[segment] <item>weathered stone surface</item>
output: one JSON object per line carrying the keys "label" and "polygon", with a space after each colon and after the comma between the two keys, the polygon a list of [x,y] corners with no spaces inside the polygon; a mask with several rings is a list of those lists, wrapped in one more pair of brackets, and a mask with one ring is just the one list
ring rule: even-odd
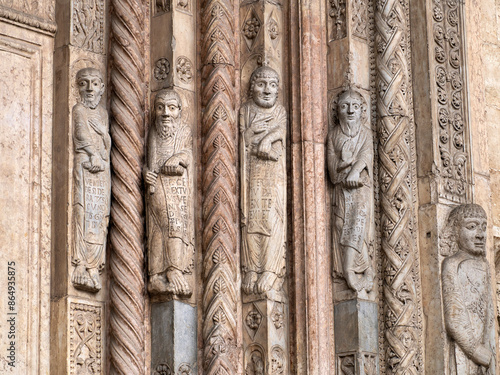
{"label": "weathered stone surface", "polygon": [[160,375],[169,374],[169,369],[172,374],[192,375],[197,374],[197,308],[176,300],[165,302],[153,303],[151,307],[151,373]]}
{"label": "weathered stone surface", "polygon": [[153,123],[148,136],[146,165],[144,169],[144,177],[146,186],[148,255],[149,260],[148,269],[149,276],[148,291],[154,294],[169,294],[179,297],[191,297],[194,287],[192,277],[194,266],[193,169],[192,133],[190,124],[186,123],[182,116],[182,99],[174,89],[164,89],[157,93],[153,108]]}
{"label": "weathered stone surface", "polygon": [[9,24],[0,19],[0,86],[0,186],[0,222],[2,237],[0,248],[0,315],[2,330],[0,334],[0,372],[7,374],[24,374],[49,373],[50,358],[45,350],[50,347],[50,310],[51,240],[52,148],[53,72],[52,68],[53,38],[35,31]]}

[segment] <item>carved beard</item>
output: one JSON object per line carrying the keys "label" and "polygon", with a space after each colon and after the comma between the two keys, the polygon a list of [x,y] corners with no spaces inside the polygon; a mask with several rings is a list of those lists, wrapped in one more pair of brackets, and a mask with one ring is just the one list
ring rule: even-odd
{"label": "carved beard", "polygon": [[360,129],[360,122],[356,122],[349,124],[348,122],[340,121],[340,123],[342,131],[346,136],[353,137],[357,135]]}
{"label": "carved beard", "polygon": [[102,94],[101,94],[92,100],[82,97],[81,100],[82,104],[87,108],[95,109],[98,105],[100,101]]}
{"label": "carved beard", "polygon": [[173,136],[177,127],[179,123],[179,121],[178,120],[174,120],[169,124],[164,124],[160,122],[162,121],[158,121],[156,127],[158,134],[161,139],[166,139]]}
{"label": "carved beard", "polygon": [[270,101],[266,101],[262,99],[257,96],[254,96],[253,99],[256,105],[263,108],[271,108],[276,104],[277,98],[278,97],[272,98],[274,99]]}

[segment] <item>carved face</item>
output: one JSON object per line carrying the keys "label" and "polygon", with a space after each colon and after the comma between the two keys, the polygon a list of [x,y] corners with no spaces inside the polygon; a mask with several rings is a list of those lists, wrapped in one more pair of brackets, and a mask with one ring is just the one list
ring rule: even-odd
{"label": "carved face", "polygon": [[168,98],[158,97],[155,101],[155,112],[156,124],[159,130],[166,126],[169,127],[174,123],[178,121],[181,115],[181,110],[179,104],[175,98]]}
{"label": "carved face", "polygon": [[459,249],[475,256],[486,256],[486,234],[487,222],[485,218],[481,217],[469,217],[461,220],[458,230],[458,243]]}
{"label": "carved face", "polygon": [[348,128],[352,130],[356,130],[359,126],[362,114],[362,104],[359,99],[348,96],[342,99],[338,104],[338,116],[339,120],[342,125],[347,125]]}
{"label": "carved face", "polygon": [[104,84],[100,76],[91,74],[85,74],[80,76],[79,76],[77,80],[78,88],[83,104],[88,107],[95,108],[98,104],[102,95],[104,92]]}
{"label": "carved face", "polygon": [[256,78],[253,84],[252,91],[252,96],[254,101],[258,106],[266,108],[270,108],[274,106],[276,102],[278,96],[278,92],[279,84],[277,79],[272,77],[264,77],[260,78]]}

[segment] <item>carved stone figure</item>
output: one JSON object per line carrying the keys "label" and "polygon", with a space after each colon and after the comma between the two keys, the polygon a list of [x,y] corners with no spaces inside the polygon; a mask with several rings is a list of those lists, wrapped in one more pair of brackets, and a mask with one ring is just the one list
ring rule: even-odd
{"label": "carved stone figure", "polygon": [[144,171],[144,176],[148,192],[146,196],[147,210],[147,241],[149,261],[149,279],[148,290],[152,293],[167,293],[183,297],[189,297],[192,293],[192,287],[185,276],[192,273],[193,264],[194,238],[192,210],[192,135],[190,126],[182,120],[182,103],[179,95],[174,89],[166,89],[158,92],[155,99],[153,111],[153,123],[148,136],[147,165]]}
{"label": "carved stone figure", "polygon": [[373,216],[373,149],[372,132],[366,125],[366,103],[359,91],[348,89],[340,94],[337,102],[333,103],[330,129],[327,140],[327,163],[330,179],[334,186],[333,195],[333,257],[334,277],[344,277],[349,287],[356,292],[371,291],[373,284],[373,270],[369,253]]}
{"label": "carved stone figure", "polygon": [[486,239],[487,217],[485,212],[481,206],[474,204],[465,204],[454,208],[450,214],[442,238],[445,245],[442,251],[442,255],[447,255],[442,264],[442,281],[444,314],[446,329],[450,338],[450,352],[449,375],[458,375],[495,374],[495,336],[494,311],[491,290],[489,267],[486,257]]}
{"label": "carved stone figure", "polygon": [[285,143],[287,117],[284,107],[277,103],[279,83],[279,76],[275,70],[267,66],[261,66],[251,74],[249,91],[251,99],[242,105],[239,117],[240,131],[241,183],[242,237],[242,249],[243,291],[247,294],[262,294],[274,290],[280,292],[282,288],[285,266],[286,237],[285,233],[286,215],[286,166]]}
{"label": "carved stone figure", "polygon": [[100,271],[104,268],[106,243],[110,210],[110,193],[111,189],[110,172],[110,157],[111,139],[109,133],[109,125],[108,112],[100,102],[105,86],[101,73],[93,68],[85,68],[78,72],[76,78],[81,99],[73,108],[72,114],[73,124],[74,158],[74,211],[73,215],[74,243],[72,258],[72,263],[75,267],[72,276],[72,282],[75,288],[95,292],[101,289]]}

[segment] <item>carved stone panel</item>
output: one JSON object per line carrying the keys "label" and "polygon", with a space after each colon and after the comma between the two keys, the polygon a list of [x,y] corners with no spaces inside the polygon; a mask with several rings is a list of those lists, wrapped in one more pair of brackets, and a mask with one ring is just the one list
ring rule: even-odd
{"label": "carved stone panel", "polygon": [[469,173],[470,163],[468,155],[469,151],[467,144],[468,133],[467,94],[465,79],[465,65],[463,45],[464,41],[463,27],[460,19],[463,5],[459,0],[433,0],[432,17],[434,43],[432,52],[434,57],[434,68],[431,72],[434,80],[434,88],[437,101],[437,117],[439,125],[439,145],[440,163],[436,172],[441,176],[441,182],[439,188],[439,196],[458,203],[465,203],[467,198],[470,180]]}
{"label": "carved stone panel", "polygon": [[493,375],[496,373],[495,313],[492,297],[491,280],[487,258],[486,238],[487,216],[481,206],[474,204],[466,204],[454,208],[450,214],[442,236],[443,242],[441,249],[441,254],[447,257],[442,261],[442,290],[445,324],[450,342],[449,374],[480,374],[485,373]]}
{"label": "carved stone panel", "polygon": [[286,239],[286,155],[285,151],[287,115],[284,107],[277,103],[279,83],[279,77],[276,71],[264,65],[254,71],[250,80],[250,100],[241,106],[239,122],[240,129],[241,203],[243,292],[247,295],[255,294],[264,295],[271,293],[283,294],[283,285],[285,273]]}
{"label": "carved stone panel", "polygon": [[367,108],[366,101],[358,90],[349,89],[342,92],[331,104],[331,122],[327,142],[327,163],[330,179],[333,185],[332,230],[333,264],[333,274],[335,279],[344,279],[350,289],[365,299],[373,287],[374,274],[371,253],[373,230],[373,161],[374,155],[372,133],[371,129],[366,126],[367,118]]}
{"label": "carved stone panel", "polygon": [[194,286],[191,277],[194,265],[194,237],[192,205],[193,199],[193,164],[192,135],[190,125],[186,123],[182,115],[183,104],[180,95],[173,89],[166,89],[158,92],[154,101],[153,116],[153,124],[148,135],[147,152],[147,164],[144,170],[145,183],[147,188],[146,196],[147,210],[146,216],[147,228],[148,269],[149,277],[148,290],[155,294],[168,294],[180,297],[190,297]]}
{"label": "carved stone panel", "polygon": [[[40,23],[40,19],[47,19],[53,21],[55,14],[55,0],[43,0],[33,1],[21,0],[23,1],[15,0],[0,0],[0,8],[3,7],[18,11],[22,14],[24,14],[29,17],[30,16],[34,16],[38,19],[38,23]],[[31,23],[28,21],[23,21],[21,18],[16,20],[23,23]],[[38,25],[39,28],[42,25]]]}
{"label": "carved stone panel", "polygon": [[347,21],[346,6],[347,8],[346,0],[329,0],[328,9],[328,28],[329,32],[328,39],[329,41],[341,39],[347,37]]}
{"label": "carved stone panel", "polygon": [[106,255],[106,245],[110,210],[111,190],[110,159],[111,139],[109,133],[109,124],[108,113],[101,102],[101,98],[104,92],[104,81],[100,72],[93,68],[86,68],[79,71],[76,76],[77,84],[80,95],[80,101],[72,109],[74,153],[74,166],[73,175],[74,181],[73,222],[74,240],[72,258],[72,263],[75,268],[72,275],[72,282],[75,288],[96,292],[102,288],[102,283],[99,274],[103,271]]}
{"label": "carved stone panel", "polygon": [[78,0],[73,1],[72,28],[72,44],[77,47],[97,53],[104,53],[104,24],[105,4],[104,0]]}
{"label": "carved stone panel", "polygon": [[83,303],[70,302],[69,337],[69,375],[89,374],[96,375],[103,373],[103,365],[102,356],[103,352],[101,324],[102,324],[102,307]]}

